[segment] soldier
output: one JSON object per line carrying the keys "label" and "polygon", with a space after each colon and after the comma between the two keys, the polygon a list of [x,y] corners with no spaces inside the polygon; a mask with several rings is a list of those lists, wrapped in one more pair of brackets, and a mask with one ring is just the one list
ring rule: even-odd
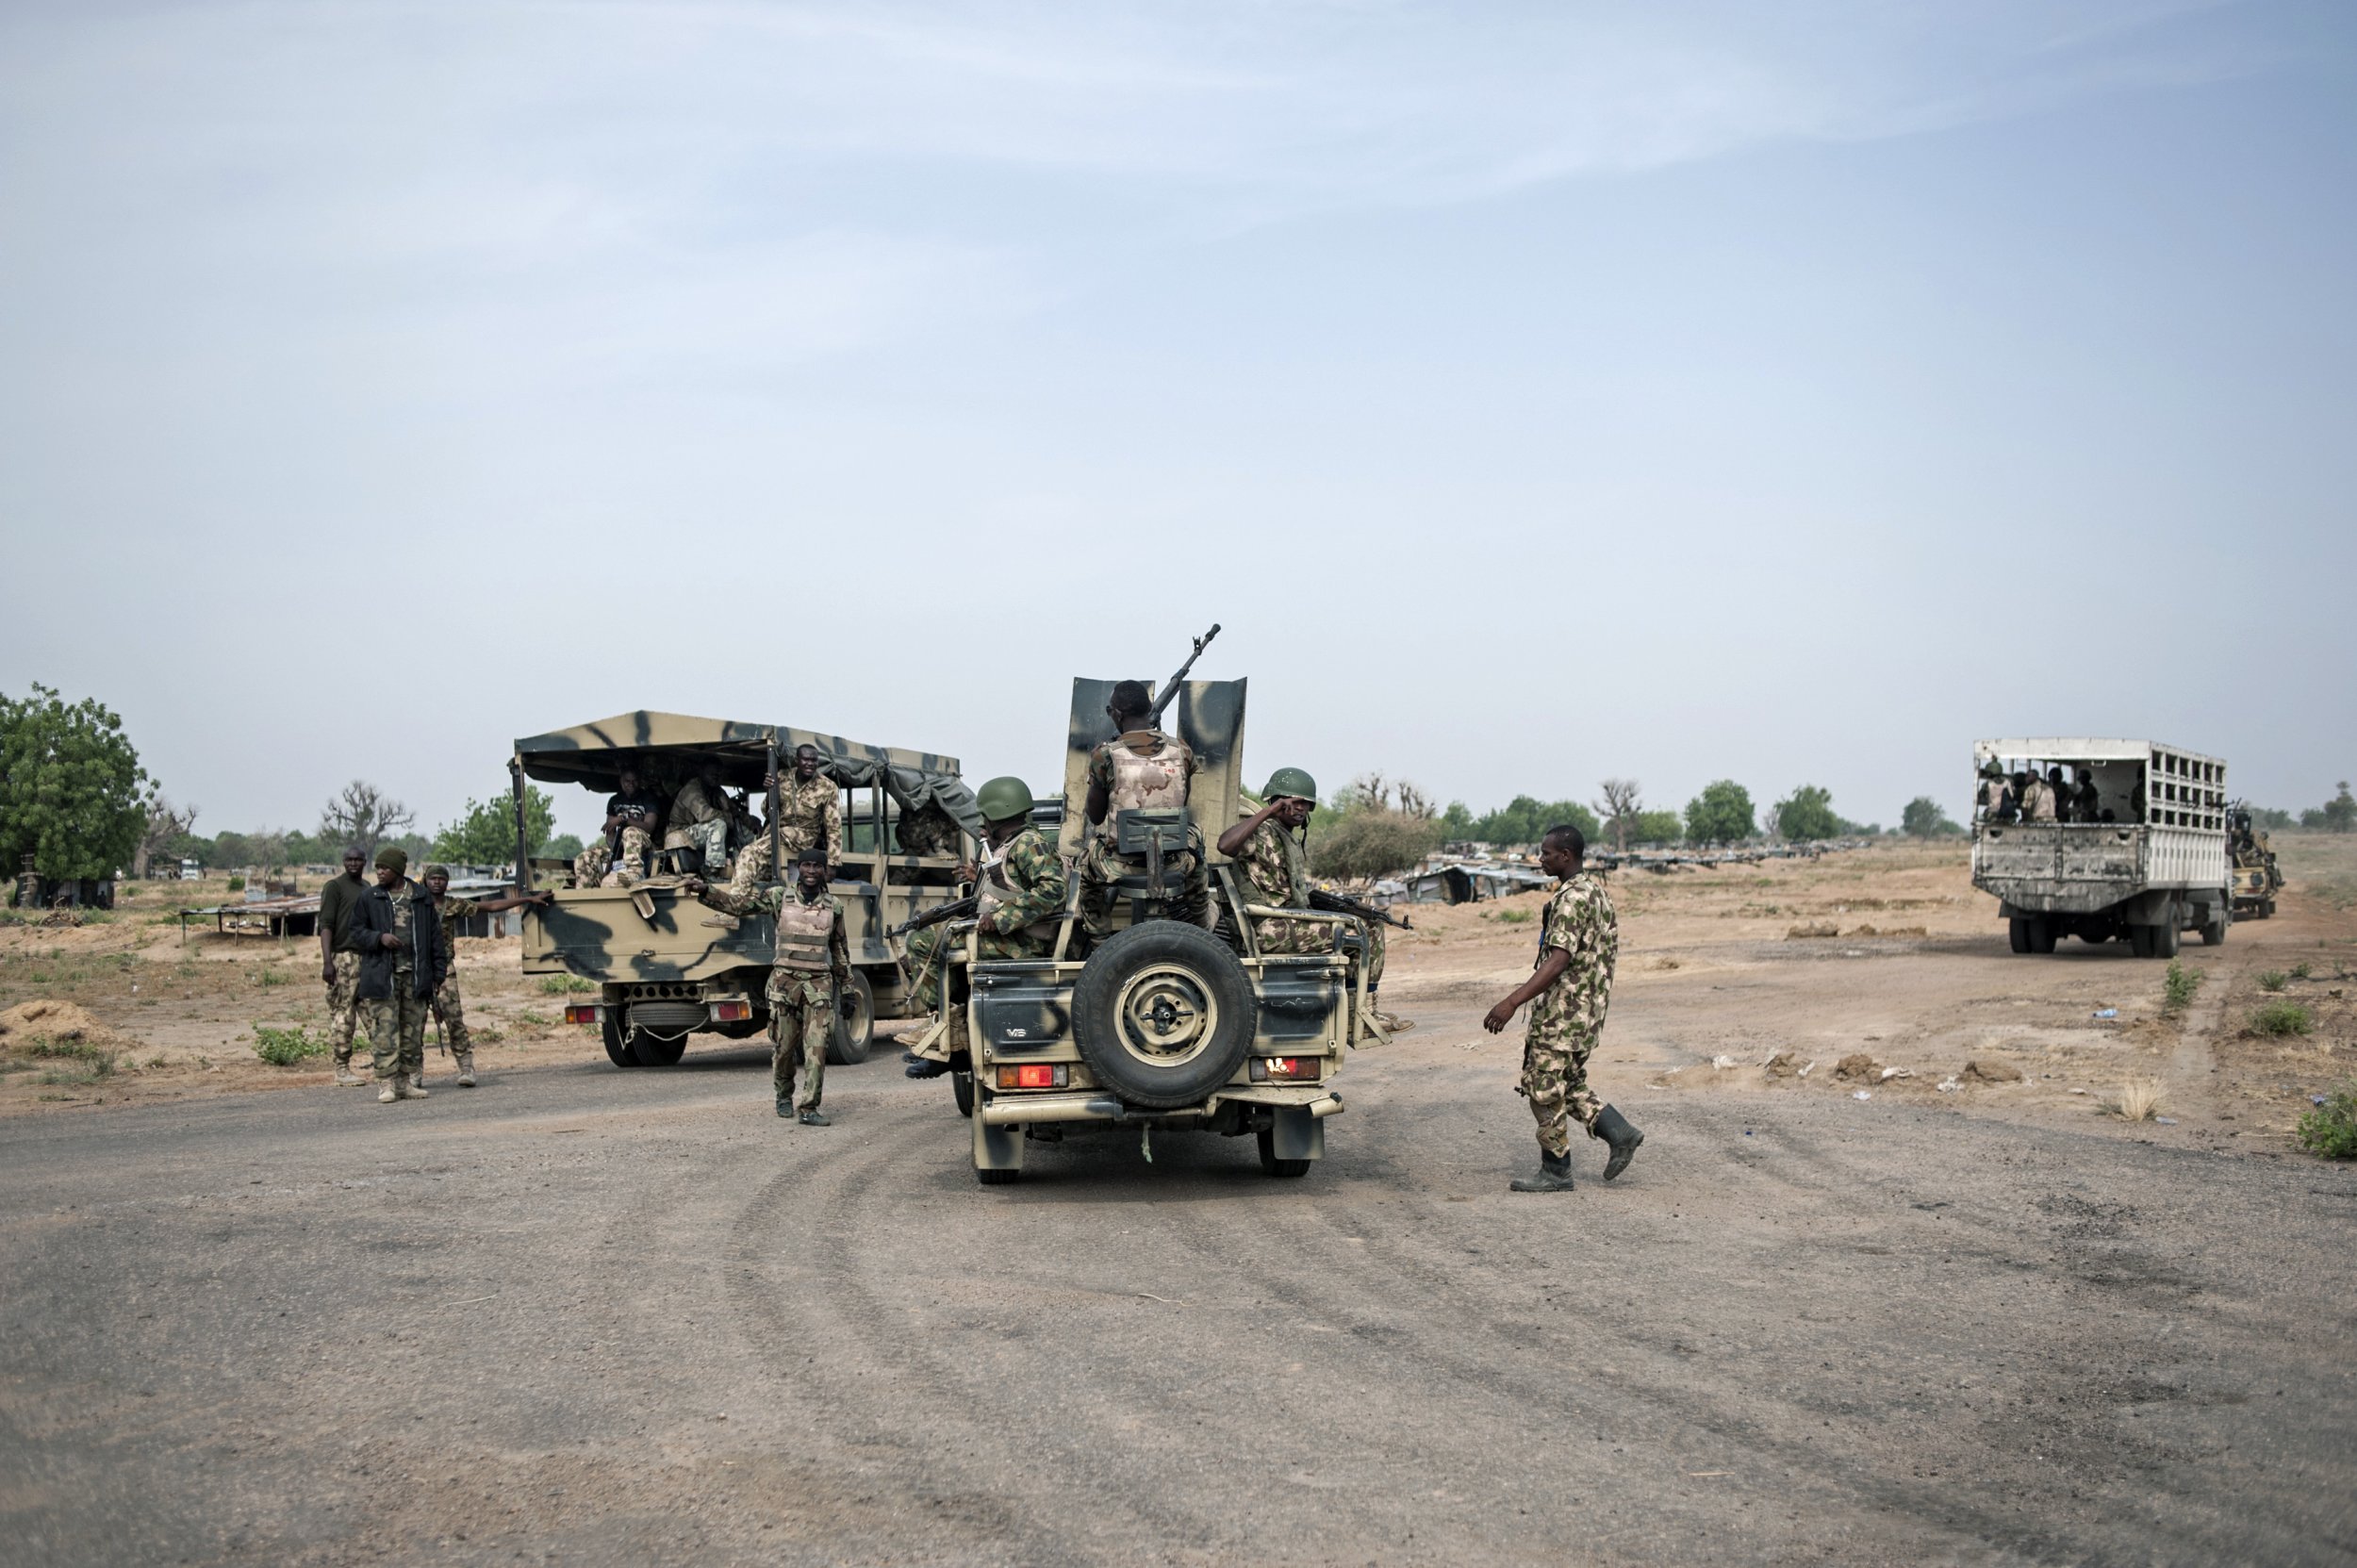
{"label": "soldier", "polygon": [[317,921],[322,962],[322,979],[327,990],[328,1030],[333,1055],[336,1085],[355,1086],[367,1081],[352,1070],[353,1043],[358,1015],[354,995],[360,954],[348,942],[353,909],[369,889],[363,871],[368,860],[361,845],[349,845],[342,855],[343,872],[321,887]]}
{"label": "soldier", "polygon": [[384,846],[375,855],[376,882],[354,905],[350,919],[350,937],[361,956],[354,992],[365,1014],[381,1102],[428,1098],[417,1081],[421,1069],[425,1011],[440,981],[441,948],[437,911],[417,883],[405,879],[406,853],[396,846]]}
{"label": "soldier", "polygon": [[2045,779],[2048,798],[2052,806],[2052,819],[2062,822],[2077,821],[2075,810],[2076,796],[2069,782],[2065,769],[2059,764],[2050,767]]}
{"label": "soldier", "polygon": [[954,817],[935,801],[930,798],[916,810],[901,817],[896,826],[896,840],[902,854],[927,856],[956,855],[962,847],[960,827]]}
{"label": "soldier", "polygon": [[573,865],[573,885],[577,888],[595,887],[601,885],[612,863],[608,839],[602,834],[592,837],[576,856]]}
{"label": "soldier", "polygon": [[[976,794],[984,820],[984,851],[976,878],[976,922],[972,944],[977,960],[1037,957],[1050,953],[1069,886],[1065,867],[1056,849],[1030,821],[1035,800],[1023,780],[1010,776],[989,780]],[[930,1013],[940,1010],[945,948],[950,939],[948,922],[920,929],[908,939],[905,958],[914,977],[912,994],[920,1008]],[[911,1058],[906,1072],[912,1078],[931,1078],[951,1069],[950,1058],[966,1048],[962,1008],[952,1008],[953,1015],[934,1056]]]}
{"label": "soldier", "polygon": [[2057,803],[2047,782],[2033,768],[2016,773],[2015,780],[2020,819],[2025,822],[2053,821],[2057,819]]}
{"label": "soldier", "polygon": [[[1108,930],[1114,880],[1146,872],[1148,863],[1145,856],[1125,856],[1117,850],[1117,813],[1133,809],[1185,809],[1191,782],[1201,764],[1186,742],[1153,727],[1152,704],[1145,684],[1132,680],[1115,684],[1106,709],[1119,734],[1095,748],[1089,764],[1085,819],[1091,833],[1080,861],[1082,919],[1094,935]],[[1183,872],[1182,893],[1170,911],[1172,916],[1202,925],[1209,911],[1208,879],[1197,832],[1190,822],[1187,848],[1165,858],[1164,864]]]}
{"label": "soldier", "polygon": [[649,874],[651,854],[663,809],[660,798],[645,787],[635,765],[626,765],[619,770],[617,793],[608,799],[604,824],[609,869],[598,885],[631,886]]}
{"label": "soldier", "polygon": [[2091,768],[2085,766],[2076,767],[2076,784],[2071,794],[2072,820],[2085,823],[2095,823],[2100,820],[2102,812],[2101,792],[2094,780]]}
{"label": "soldier", "polygon": [[1509,1186],[1517,1192],[1571,1191],[1574,1185],[1569,1158],[1569,1122],[1575,1119],[1612,1149],[1603,1176],[1608,1181],[1624,1171],[1644,1136],[1614,1108],[1601,1103],[1588,1086],[1586,1069],[1607,1011],[1617,950],[1617,916],[1602,883],[1584,873],[1585,838],[1574,825],[1551,826],[1541,844],[1541,867],[1559,883],[1547,907],[1533,976],[1488,1012],[1482,1023],[1491,1033],[1501,1032],[1520,1007],[1536,999],[1527,1029],[1522,1081],[1517,1089],[1529,1100],[1542,1153],[1541,1171],[1534,1178],[1514,1180]]}
{"label": "soldier", "polygon": [[[1291,767],[1276,769],[1262,793],[1265,803],[1259,811],[1230,826],[1216,841],[1219,852],[1235,860],[1258,904],[1307,910],[1311,880],[1301,837],[1315,808],[1316,783],[1305,770]],[[1329,951],[1334,941],[1330,922],[1261,916],[1255,918],[1254,934],[1263,953],[1302,954]],[[1361,921],[1366,946],[1367,996],[1376,1025],[1385,1032],[1403,1032],[1407,1022],[1383,1013],[1375,1005],[1385,959],[1384,931],[1379,921]]]}
{"label": "soldier", "polygon": [[668,817],[664,846],[667,855],[675,850],[689,850],[691,869],[720,874],[727,869],[730,807],[717,764],[706,763],[676,793]]}
{"label": "soldier", "polygon": [[1983,820],[1992,822],[2003,821],[2007,800],[2007,793],[2003,768],[1996,759],[1991,758],[1982,766],[1980,784],[1975,799],[1975,807]]}
{"label": "soldier", "polygon": [[835,1020],[835,999],[849,972],[847,941],[839,901],[828,892],[829,864],[825,850],[813,845],[800,850],[793,884],[772,884],[749,892],[711,886],[701,877],[687,876],[681,885],[708,906],[737,916],[768,913],[776,922],[776,954],[766,989],[777,1115],[796,1114],[801,1126],[824,1127],[831,1121],[820,1110],[826,1051]]}
{"label": "soldier", "polygon": [[[790,864],[806,849],[819,848],[831,866],[842,860],[843,828],[839,785],[822,772],[822,758],[816,747],[805,743],[797,749],[790,773],[783,780],[774,774],[766,779],[777,822],[778,855]],[[757,836],[739,857],[729,885],[732,892],[741,896],[766,876],[771,865],[769,836]]]}
{"label": "soldier", "polygon": [[[500,912],[531,904],[546,906],[553,897],[546,891],[480,900],[448,897],[449,867],[436,864],[425,867],[422,885],[437,916],[440,979],[429,1000],[429,1011],[438,1022],[445,1046],[456,1059],[459,1087],[476,1086],[470,1034],[463,1018],[462,1001],[454,963],[454,923],[477,915]],[[419,1070],[413,1081],[421,1087],[424,1081],[421,1050]]]}

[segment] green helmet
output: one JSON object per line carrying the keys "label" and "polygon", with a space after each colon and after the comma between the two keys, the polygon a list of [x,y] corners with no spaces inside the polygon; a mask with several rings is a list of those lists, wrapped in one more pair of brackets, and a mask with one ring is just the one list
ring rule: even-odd
{"label": "green helmet", "polygon": [[1985,763],[1981,770],[1982,776],[2001,779],[2004,777],[2003,767],[1996,759],[1992,758]]}
{"label": "green helmet", "polygon": [[1002,821],[1028,817],[1033,808],[1034,799],[1027,784],[1020,778],[1003,776],[987,781],[977,790],[977,802],[984,817],[992,821]]}
{"label": "green helmet", "polygon": [[1264,799],[1294,797],[1314,801],[1317,798],[1317,789],[1313,777],[1299,767],[1284,767],[1273,772],[1262,794]]}

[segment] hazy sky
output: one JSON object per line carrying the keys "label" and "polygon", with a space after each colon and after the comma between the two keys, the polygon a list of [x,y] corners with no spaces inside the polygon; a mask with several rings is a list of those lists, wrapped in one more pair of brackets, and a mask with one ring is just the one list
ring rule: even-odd
{"label": "hazy sky", "polygon": [[1885,821],[1926,790],[1962,810],[1977,735],[2150,734],[2229,757],[2237,785],[2266,803],[2316,803],[2357,767],[2349,598],[2357,576],[2357,12],[2346,6],[2074,3],[1607,5],[1233,4],[13,4],[0,24],[0,691],[39,680],[114,704],[171,795],[203,804],[202,829],[309,824],[338,784],[364,774],[437,820],[503,785],[510,738],[641,706],[785,722],[962,755],[970,777],[1054,769],[1071,675],[1162,677],[1205,623],[1227,627],[1199,673],[1252,678],[1246,771],[1301,764],[1329,788],[1376,766],[1481,807],[1633,773],[1660,805],[1731,775],[1763,801],[1814,781],[1852,817]]}

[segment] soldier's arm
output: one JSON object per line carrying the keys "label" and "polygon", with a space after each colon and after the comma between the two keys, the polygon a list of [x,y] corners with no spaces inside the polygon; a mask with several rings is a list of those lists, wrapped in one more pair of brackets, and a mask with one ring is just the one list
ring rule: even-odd
{"label": "soldier's arm", "polygon": [[1105,751],[1101,746],[1093,753],[1088,771],[1088,790],[1085,804],[1086,820],[1093,825],[1103,821],[1110,806],[1111,763]]}
{"label": "soldier's arm", "polygon": [[836,982],[848,981],[849,970],[848,952],[848,942],[842,907],[838,901],[830,930],[830,969]]}
{"label": "soldier's arm", "polygon": [[837,791],[831,794],[822,806],[822,825],[831,867],[839,865],[844,855],[844,825],[840,802],[840,795]]}
{"label": "soldier's arm", "polygon": [[728,886],[711,884],[697,877],[685,883],[699,900],[708,907],[740,917],[768,912],[775,906],[770,900],[777,889],[750,888],[740,893]]}
{"label": "soldier's arm", "polygon": [[1483,1021],[1486,1031],[1494,1033],[1501,1032],[1516,1011],[1541,994],[1559,980],[1569,966],[1573,955],[1569,949],[1550,946],[1544,959],[1529,979],[1490,1010]]}
{"label": "soldier's arm", "polygon": [[1236,822],[1219,835],[1215,847],[1220,854],[1232,858],[1239,857],[1260,826],[1270,819],[1277,809],[1279,802],[1272,800],[1251,816]]}
{"label": "soldier's arm", "polygon": [[1029,837],[1011,848],[1008,858],[1009,869],[1020,884],[1019,896],[993,913],[991,928],[1003,935],[1062,911],[1068,893],[1067,874],[1061,857],[1035,839]]}

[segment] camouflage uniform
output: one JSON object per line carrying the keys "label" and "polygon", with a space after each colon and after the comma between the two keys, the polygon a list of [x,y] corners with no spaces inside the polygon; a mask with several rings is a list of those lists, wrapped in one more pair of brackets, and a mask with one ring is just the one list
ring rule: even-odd
{"label": "camouflage uniform", "polygon": [[1569,1122],[1575,1119],[1592,1135],[1602,1103],[1587,1085],[1586,1066],[1607,1015],[1617,954],[1617,920],[1609,897],[1599,880],[1583,872],[1565,880],[1551,898],[1544,916],[1538,963],[1543,965],[1552,948],[1570,953],[1569,965],[1554,983],[1533,1001],[1526,1033],[1523,1073],[1517,1091],[1526,1097],[1538,1124],[1538,1140],[1546,1154],[1558,1160],[1569,1154]]}
{"label": "camouflage uniform", "polygon": [[[995,860],[984,854],[983,886],[1003,883],[1006,896],[991,895],[995,907],[974,931],[974,951],[977,961],[1037,957],[1052,951],[1055,917],[1061,914],[1068,894],[1068,878],[1062,857],[1037,830],[1027,826],[1012,837]],[[937,1011],[941,1001],[944,949],[949,939],[947,922],[913,933],[906,945],[907,962],[913,975],[912,996],[925,1012]]]}
{"label": "camouflage uniform", "polygon": [[355,997],[359,967],[359,954],[339,949],[331,954],[332,979],[327,985],[328,1032],[335,1064],[339,1069],[349,1067],[354,1052],[354,1037],[359,1022],[359,1006]]}
{"label": "camouflage uniform", "polygon": [[[1299,841],[1272,818],[1260,824],[1234,862],[1249,887],[1252,901],[1277,907],[1307,909],[1310,880]],[[1276,916],[1257,917],[1253,931],[1264,954],[1312,954],[1331,951],[1334,938],[1332,922],[1290,920]],[[1367,982],[1370,987],[1380,983],[1386,949],[1381,922],[1360,921],[1366,939]]]}
{"label": "camouflage uniform", "polygon": [[2020,804],[2021,820],[2031,822],[2050,822],[2057,820],[2057,806],[2052,788],[2045,780],[2033,774],[2024,789]]}
{"label": "camouflage uniform", "polygon": [[[777,963],[770,973],[766,988],[775,1097],[782,1104],[790,1098],[797,1112],[817,1111],[821,1100],[826,1052],[834,1023],[836,991],[849,978],[848,948],[839,900],[822,890],[816,898],[803,898],[799,884],[775,883],[741,893],[733,888],[708,886],[701,899],[706,905],[734,916],[768,915],[779,922]],[[793,937],[786,929],[798,911],[822,911],[827,915],[823,955],[816,939]],[[797,1091],[797,1067],[800,1071],[800,1088]]]}
{"label": "camouflage uniform", "polygon": [[461,1071],[471,1074],[471,1036],[463,1018],[461,995],[454,965],[453,923],[478,916],[481,907],[471,900],[446,896],[438,905],[442,976],[430,1001],[428,1012],[439,1022],[444,1047],[456,1058]]}
{"label": "camouflage uniform", "polygon": [[416,902],[428,897],[418,883],[406,881],[391,896],[395,934],[402,944],[394,955],[391,996],[360,1002],[373,1056],[374,1075],[381,1081],[404,1074],[414,1080],[421,1073],[427,1003],[415,994],[416,959],[413,937]]}
{"label": "camouflage uniform", "polygon": [[610,852],[607,839],[602,834],[589,841],[576,856],[573,865],[574,886],[580,888],[594,887],[600,885],[610,865]]}
{"label": "camouflage uniform", "polygon": [[[823,843],[832,867],[840,863],[843,855],[843,826],[839,786],[823,773],[806,783],[789,771],[781,775],[777,802],[777,850],[789,868],[802,850]],[[729,885],[732,893],[741,895],[767,878],[772,865],[770,835],[763,832],[740,854]]]}
{"label": "camouflage uniform", "polygon": [[697,869],[711,873],[720,872],[727,867],[727,841],[730,823],[725,806],[701,778],[691,779],[679,789],[668,813],[665,850],[694,849],[700,857]]}
{"label": "camouflage uniform", "polygon": [[920,809],[902,817],[895,828],[899,853],[931,856],[954,855],[959,851],[959,824],[938,802],[929,800]]}
{"label": "camouflage uniform", "polygon": [[[1118,812],[1131,805],[1183,808],[1187,804],[1192,777],[1202,768],[1200,760],[1184,741],[1152,729],[1130,732],[1094,748],[1086,775],[1090,786],[1102,786],[1110,802],[1106,818],[1096,827],[1083,847],[1080,867],[1083,888],[1079,911],[1088,931],[1100,936],[1112,928],[1110,917],[1116,895],[1111,884],[1119,877],[1144,874],[1148,864],[1145,855],[1123,855],[1115,850]],[[1173,917],[1202,925],[1209,911],[1209,878],[1198,830],[1189,822],[1186,849],[1164,857],[1164,867],[1183,872],[1182,891],[1168,910]],[[1166,763],[1139,769],[1134,760],[1169,752]],[[1125,748],[1128,755],[1117,765],[1114,752]]]}

